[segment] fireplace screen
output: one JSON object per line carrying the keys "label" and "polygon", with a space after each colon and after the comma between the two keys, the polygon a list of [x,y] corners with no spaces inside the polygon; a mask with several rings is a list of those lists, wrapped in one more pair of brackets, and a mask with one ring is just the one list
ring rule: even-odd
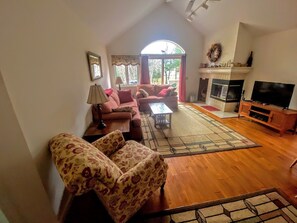
{"label": "fireplace screen", "polygon": [[213,79],[212,84],[210,97],[221,101],[228,102],[239,102],[241,97],[242,89],[244,80],[229,80]]}

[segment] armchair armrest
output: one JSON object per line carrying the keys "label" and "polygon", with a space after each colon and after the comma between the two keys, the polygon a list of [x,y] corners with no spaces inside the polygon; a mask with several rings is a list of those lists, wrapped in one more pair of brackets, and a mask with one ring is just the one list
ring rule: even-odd
{"label": "armchair armrest", "polygon": [[124,146],[125,144],[126,143],[121,131],[120,130],[116,130],[93,142],[92,143],[93,147],[94,146],[102,152],[108,157],[113,153]]}

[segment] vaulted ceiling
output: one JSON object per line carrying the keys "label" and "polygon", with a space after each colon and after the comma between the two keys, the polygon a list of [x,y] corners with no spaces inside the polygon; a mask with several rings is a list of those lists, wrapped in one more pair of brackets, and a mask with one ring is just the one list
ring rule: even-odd
{"label": "vaulted ceiling", "polygon": [[[220,0],[222,1],[208,2],[209,7],[206,11],[203,7],[197,10],[195,18],[191,24],[204,35],[207,35],[215,32],[221,28],[240,22],[245,23],[252,33],[258,35],[290,29],[297,27],[297,0]],[[172,0],[166,3],[162,0],[87,0],[83,1],[79,0],[61,0],[65,2],[83,22],[90,26],[92,30],[98,34],[102,43],[107,44],[126,30],[131,27],[144,17],[151,13],[155,9],[163,4],[167,4],[171,8],[173,13],[176,13],[185,18],[186,18],[185,10],[189,0]],[[193,6],[194,9],[205,0],[196,0]]]}

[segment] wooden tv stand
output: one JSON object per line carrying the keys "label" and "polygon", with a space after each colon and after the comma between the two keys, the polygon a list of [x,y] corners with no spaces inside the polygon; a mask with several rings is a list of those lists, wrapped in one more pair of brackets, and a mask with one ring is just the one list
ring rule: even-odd
{"label": "wooden tv stand", "polygon": [[297,110],[283,109],[280,107],[272,105],[262,105],[264,104],[248,101],[241,101],[240,104],[239,112],[238,117],[243,116],[254,121],[265,125],[280,131],[280,136],[281,136],[288,130],[293,130],[293,134],[295,134],[297,125]]}

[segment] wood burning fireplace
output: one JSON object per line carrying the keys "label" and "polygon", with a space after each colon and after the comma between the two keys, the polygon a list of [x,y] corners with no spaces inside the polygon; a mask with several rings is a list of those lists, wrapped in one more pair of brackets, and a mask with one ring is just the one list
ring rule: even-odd
{"label": "wood burning fireplace", "polygon": [[234,111],[238,105],[239,100],[240,101],[243,88],[244,82],[246,75],[253,69],[250,67],[218,67],[216,68],[200,68],[199,70],[200,74],[200,78],[208,80],[208,84],[206,94],[206,98],[205,103],[212,106],[216,107],[222,111],[227,112]]}
{"label": "wood burning fireplace", "polygon": [[212,82],[210,97],[214,99],[222,101],[226,103],[235,102],[239,102],[241,97],[244,80],[229,80],[217,79],[213,79]]}

